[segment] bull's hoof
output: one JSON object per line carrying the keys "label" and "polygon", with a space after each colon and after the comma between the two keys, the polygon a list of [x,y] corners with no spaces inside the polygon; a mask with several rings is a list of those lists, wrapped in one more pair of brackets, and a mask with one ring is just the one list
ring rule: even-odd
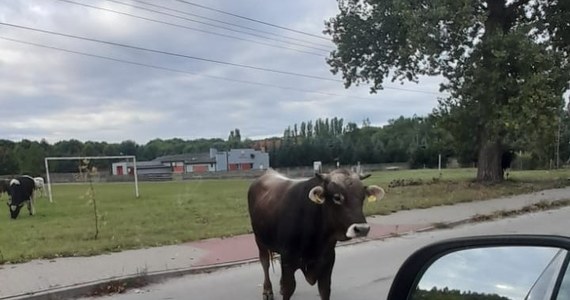
{"label": "bull's hoof", "polygon": [[272,291],[264,291],[262,296],[263,296],[262,300],[274,300],[274,296]]}

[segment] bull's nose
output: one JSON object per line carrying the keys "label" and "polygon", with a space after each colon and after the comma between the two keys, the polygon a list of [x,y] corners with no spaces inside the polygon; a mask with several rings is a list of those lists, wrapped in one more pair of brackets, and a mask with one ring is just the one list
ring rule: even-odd
{"label": "bull's nose", "polygon": [[346,233],[347,238],[363,237],[367,235],[369,233],[370,229],[370,225],[365,223],[362,223],[358,224],[352,224],[348,229]]}

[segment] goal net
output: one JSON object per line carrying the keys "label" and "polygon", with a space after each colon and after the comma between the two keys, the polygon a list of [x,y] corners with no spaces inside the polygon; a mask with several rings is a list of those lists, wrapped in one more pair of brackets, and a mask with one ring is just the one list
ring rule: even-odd
{"label": "goal net", "polygon": [[47,188],[48,197],[50,202],[53,202],[52,187],[52,182],[50,174],[49,165],[49,161],[77,161],[82,162],[86,160],[90,161],[95,160],[113,160],[122,159],[128,162],[132,161],[133,168],[134,182],[134,187],[135,197],[139,199],[139,190],[138,181],[137,166],[136,157],[132,155],[123,155],[119,156],[94,156],[72,157],[45,157],[46,180],[45,184]]}

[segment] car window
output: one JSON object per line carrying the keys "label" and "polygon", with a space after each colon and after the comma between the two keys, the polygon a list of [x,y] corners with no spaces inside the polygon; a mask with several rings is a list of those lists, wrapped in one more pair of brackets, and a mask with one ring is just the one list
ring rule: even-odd
{"label": "car window", "polygon": [[568,265],[567,264],[565,273],[559,290],[558,293],[556,300],[561,300],[570,299],[570,269]]}
{"label": "car window", "polygon": [[555,284],[566,254],[568,252],[565,250],[560,250],[548,265],[539,277],[529,292],[525,300],[539,300],[550,299],[554,289]]}

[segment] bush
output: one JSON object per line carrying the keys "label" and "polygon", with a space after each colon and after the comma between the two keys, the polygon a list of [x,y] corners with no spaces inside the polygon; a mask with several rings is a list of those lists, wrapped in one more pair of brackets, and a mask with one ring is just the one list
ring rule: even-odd
{"label": "bush", "polygon": [[511,169],[516,170],[536,170],[541,168],[542,167],[540,163],[538,158],[534,155],[530,153],[521,153],[523,154],[518,154],[511,164]]}

